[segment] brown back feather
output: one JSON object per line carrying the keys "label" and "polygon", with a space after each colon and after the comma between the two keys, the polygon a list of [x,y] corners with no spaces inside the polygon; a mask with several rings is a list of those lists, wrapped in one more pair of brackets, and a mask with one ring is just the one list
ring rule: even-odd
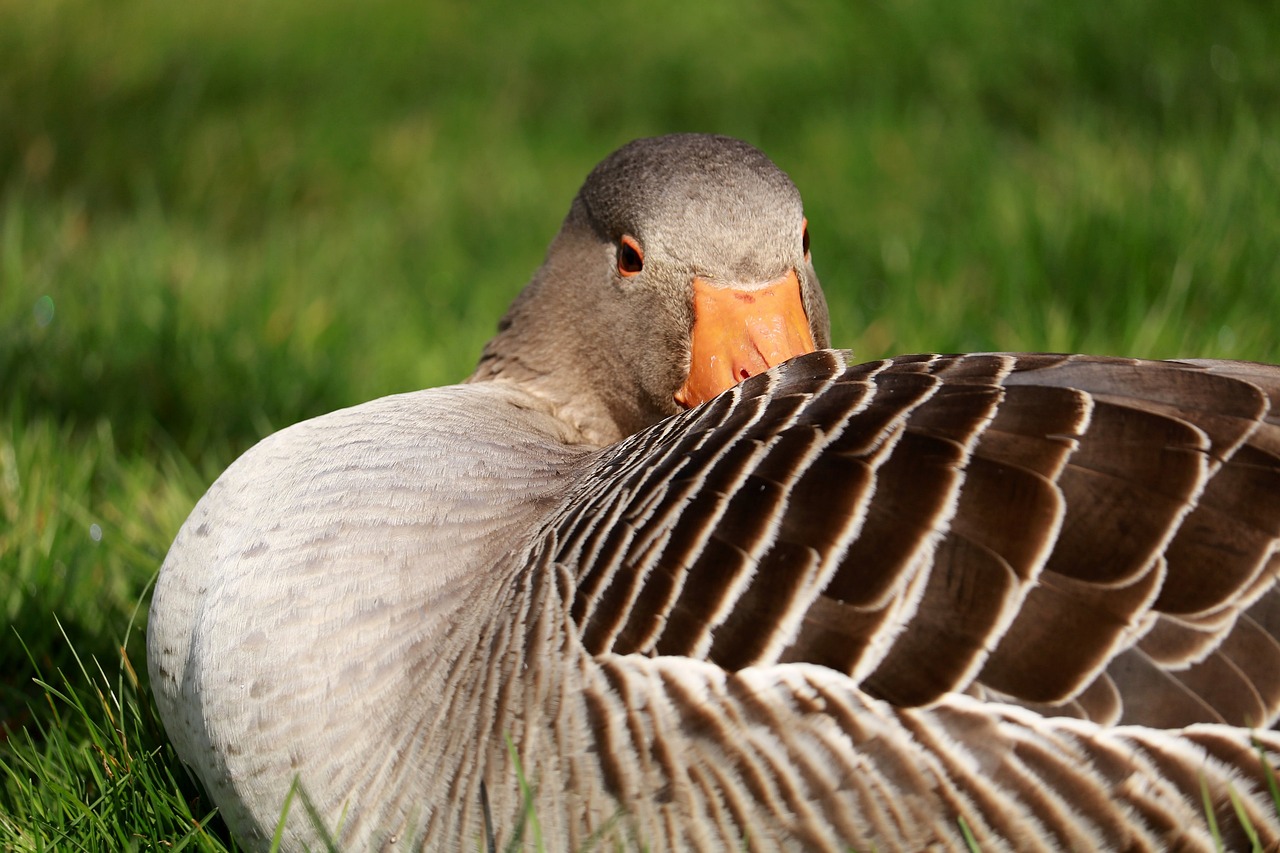
{"label": "brown back feather", "polygon": [[851,366],[839,352],[823,351],[794,360],[710,402],[604,450],[548,525],[555,533],[557,563],[573,567],[578,581],[571,611],[588,651],[702,657],[730,669],[782,661],[819,663],[850,674],[869,692],[901,705],[923,705],[952,690],[1018,702],[1047,712],[1160,726],[1205,721],[1270,727],[1280,713],[1280,557],[1280,368],[1229,362],[1164,362],[1048,355],[913,356]]}

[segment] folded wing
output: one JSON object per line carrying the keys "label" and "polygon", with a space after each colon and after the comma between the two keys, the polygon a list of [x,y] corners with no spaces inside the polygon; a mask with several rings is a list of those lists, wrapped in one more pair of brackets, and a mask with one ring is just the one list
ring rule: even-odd
{"label": "folded wing", "polygon": [[967,692],[1100,721],[1174,727],[1200,721],[1271,727],[1280,713],[1280,555],[1280,368],[1231,362],[1160,362],[1076,356],[1004,354],[910,356],[852,366],[840,352],[822,351],[790,362],[602,452],[549,523],[556,561],[575,568],[571,615],[589,652],[685,656],[712,661],[727,669],[789,661],[818,663],[853,676],[868,693],[904,706],[927,705],[948,692]]}

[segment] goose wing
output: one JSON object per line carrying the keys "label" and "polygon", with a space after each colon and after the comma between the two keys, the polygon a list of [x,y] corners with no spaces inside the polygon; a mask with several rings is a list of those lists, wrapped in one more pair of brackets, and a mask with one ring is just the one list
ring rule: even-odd
{"label": "goose wing", "polygon": [[1270,727],[1280,712],[1280,555],[1280,368],[1232,362],[1173,362],[1031,354],[921,355],[854,365],[839,351],[821,351],[790,362],[599,453],[548,524],[555,562],[574,568],[571,617],[588,652],[700,658],[732,670],[778,662],[818,663],[852,676],[866,692],[901,706],[922,705],[959,690],[1100,721],[1175,727],[1199,721]]}

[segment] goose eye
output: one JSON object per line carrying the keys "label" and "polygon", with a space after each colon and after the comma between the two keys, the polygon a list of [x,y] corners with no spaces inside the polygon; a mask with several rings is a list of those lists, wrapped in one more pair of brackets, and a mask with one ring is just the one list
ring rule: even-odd
{"label": "goose eye", "polygon": [[805,258],[808,258],[810,253],[810,239],[809,230],[807,224],[807,219],[804,219],[802,227],[802,248]]}
{"label": "goose eye", "polygon": [[617,267],[620,274],[626,277],[634,276],[643,270],[643,254],[636,240],[629,236],[623,236],[620,242],[617,258]]}

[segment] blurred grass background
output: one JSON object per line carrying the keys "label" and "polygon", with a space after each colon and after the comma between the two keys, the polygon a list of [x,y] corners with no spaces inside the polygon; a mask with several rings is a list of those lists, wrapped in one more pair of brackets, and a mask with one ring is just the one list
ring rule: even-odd
{"label": "blurred grass background", "polygon": [[1272,2],[930,3],[923,0],[563,3],[553,7],[387,0],[230,0],[184,4],[147,0],[0,0],[0,604],[9,623],[0,639],[0,848],[223,846],[225,833],[169,752],[145,691],[145,592],[186,512],[220,470],[256,439],[293,421],[385,394],[457,381],[468,373],[499,316],[539,262],[582,177],[607,152],[635,136],[690,130],[722,132],[754,142],[790,173],[805,195],[817,267],[829,294],[836,342],[867,359],[902,351],[1018,349],[1280,360],[1280,19]]}

